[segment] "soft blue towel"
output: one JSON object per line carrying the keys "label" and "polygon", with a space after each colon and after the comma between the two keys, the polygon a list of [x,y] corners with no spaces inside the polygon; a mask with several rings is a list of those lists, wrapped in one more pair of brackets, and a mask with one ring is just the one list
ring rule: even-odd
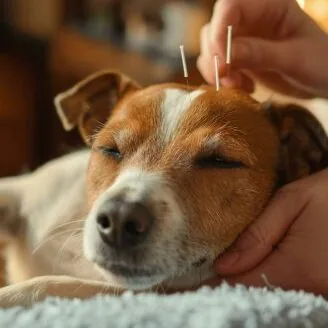
{"label": "soft blue towel", "polygon": [[0,311],[0,327],[16,327],[29,328],[48,327],[69,328],[73,327],[118,328],[174,328],[187,327],[194,328],[198,327],[211,328],[247,328],[268,327],[272,328],[285,327],[299,328],[328,327],[328,304],[323,298],[301,292],[285,292],[278,289],[271,291],[264,289],[247,288],[240,286],[233,288],[224,284],[216,289],[203,288],[196,292],[162,296],[154,294],[144,294],[134,295],[128,292],[121,296],[98,296],[87,301],[50,298],[30,309],[14,308]]}

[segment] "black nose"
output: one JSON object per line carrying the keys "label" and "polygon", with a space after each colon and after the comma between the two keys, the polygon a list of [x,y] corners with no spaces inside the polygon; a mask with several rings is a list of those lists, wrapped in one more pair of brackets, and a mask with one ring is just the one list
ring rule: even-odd
{"label": "black nose", "polygon": [[139,202],[127,202],[119,200],[112,200],[105,203],[100,209],[96,219],[99,233],[104,242],[111,247],[124,249],[136,246],[144,241],[149,232],[154,219],[152,214],[148,207]]}

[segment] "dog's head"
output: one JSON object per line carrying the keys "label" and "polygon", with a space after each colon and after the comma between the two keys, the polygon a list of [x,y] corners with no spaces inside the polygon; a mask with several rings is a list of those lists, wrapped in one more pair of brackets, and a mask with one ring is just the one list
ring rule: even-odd
{"label": "dog's head", "polygon": [[[124,75],[110,72],[102,72],[92,76],[56,98],[56,107],[67,131],[78,125],[82,135],[92,150],[88,171],[88,197],[90,212],[86,221],[84,236],[84,251],[87,258],[95,263],[105,274],[117,280],[122,286],[130,288],[146,288],[183,275],[191,276],[203,267],[210,267],[216,257],[233,242],[240,232],[260,214],[278,184],[290,182],[326,166],[327,139],[320,125],[311,114],[297,106],[277,106],[259,103],[241,91],[226,89],[216,90],[211,87],[192,87],[174,84],[158,85],[143,89]],[[195,283],[192,278],[188,283]]]}

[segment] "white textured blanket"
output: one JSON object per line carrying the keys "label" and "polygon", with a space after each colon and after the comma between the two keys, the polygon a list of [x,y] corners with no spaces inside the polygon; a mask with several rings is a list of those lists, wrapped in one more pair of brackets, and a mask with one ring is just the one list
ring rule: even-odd
{"label": "white textured blanket", "polygon": [[0,311],[0,327],[25,327],[48,327],[73,328],[77,327],[114,328],[176,328],[181,327],[228,328],[289,327],[296,328],[328,327],[328,303],[323,298],[300,292],[285,292],[280,290],[270,291],[266,289],[250,289],[240,286],[233,288],[225,284],[213,290],[204,288],[196,292],[191,292],[166,296],[161,296],[154,294],[146,294],[134,295],[128,292],[121,297],[99,296],[86,301],[74,300],[67,300],[51,298],[29,309],[15,308]]}

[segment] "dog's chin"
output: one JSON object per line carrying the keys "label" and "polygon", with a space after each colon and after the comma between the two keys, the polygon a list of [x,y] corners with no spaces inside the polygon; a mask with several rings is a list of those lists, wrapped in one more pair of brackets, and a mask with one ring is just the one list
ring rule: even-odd
{"label": "dog's chin", "polygon": [[105,263],[96,262],[96,267],[102,274],[105,280],[119,288],[139,291],[142,290],[146,291],[151,289],[156,286],[160,286],[170,288],[186,288],[193,287],[200,283],[204,279],[208,279],[213,276],[213,272],[210,269],[212,263],[203,258],[202,258],[197,261],[182,268],[173,272],[161,269],[158,267],[134,267],[127,264],[105,262]]}
{"label": "dog's chin", "polygon": [[158,272],[158,270],[152,269],[142,269],[134,268],[132,269],[127,266],[119,265],[110,265],[106,268],[97,264],[96,267],[102,274],[106,280],[114,284],[118,287],[131,290],[148,290],[164,281],[167,277],[162,273]]}

